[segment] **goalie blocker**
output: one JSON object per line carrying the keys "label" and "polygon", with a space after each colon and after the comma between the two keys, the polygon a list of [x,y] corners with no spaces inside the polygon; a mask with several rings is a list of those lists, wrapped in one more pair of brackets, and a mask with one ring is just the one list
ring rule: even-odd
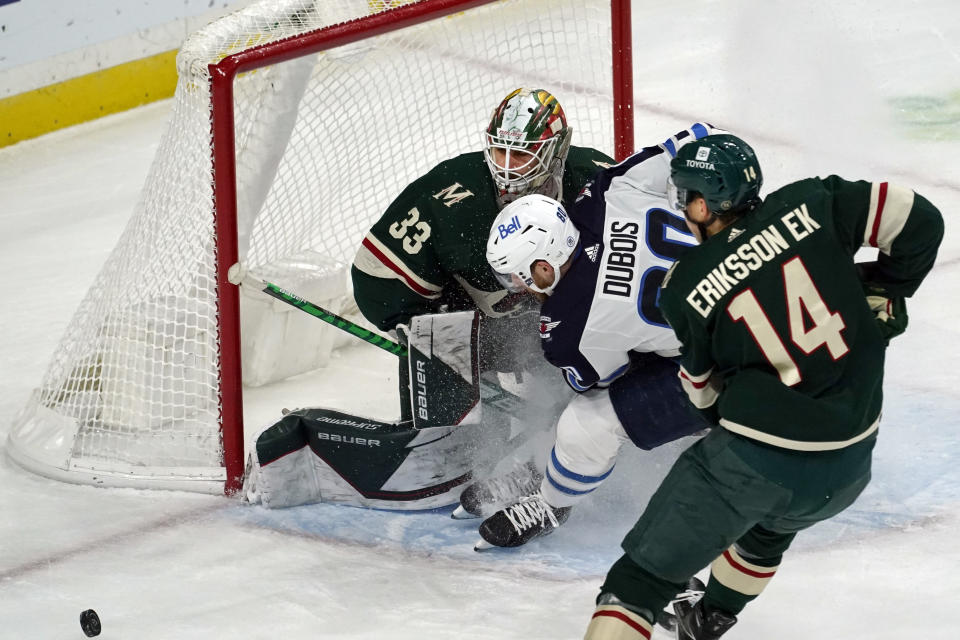
{"label": "goalie blocker", "polygon": [[324,502],[400,510],[423,510],[456,504],[463,487],[481,470],[486,471],[511,450],[520,438],[508,439],[512,416],[518,415],[520,400],[488,380],[481,380],[477,363],[478,324],[476,312],[417,316],[400,333],[407,336],[412,420],[385,422],[323,408],[294,409],[259,434],[247,460],[242,498],[274,508]]}

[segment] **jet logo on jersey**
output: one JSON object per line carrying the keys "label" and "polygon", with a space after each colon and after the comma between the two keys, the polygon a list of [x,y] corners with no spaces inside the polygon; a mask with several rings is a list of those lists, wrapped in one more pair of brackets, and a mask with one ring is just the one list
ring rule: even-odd
{"label": "jet logo on jersey", "polygon": [[551,336],[550,332],[562,322],[560,321],[551,321],[550,316],[540,316],[539,330],[541,339],[549,339]]}

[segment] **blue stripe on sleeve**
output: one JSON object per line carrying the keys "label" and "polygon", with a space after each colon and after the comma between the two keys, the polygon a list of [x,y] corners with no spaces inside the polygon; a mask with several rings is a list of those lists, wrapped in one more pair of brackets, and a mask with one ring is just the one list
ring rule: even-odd
{"label": "blue stripe on sleeve", "polygon": [[696,140],[706,137],[709,133],[708,129],[704,125],[700,123],[695,123],[691,128]]}
{"label": "blue stripe on sleeve", "polygon": [[676,147],[674,143],[672,138],[667,140],[662,144],[671,157],[675,157],[677,152]]}
{"label": "blue stripe on sleeve", "polygon": [[599,384],[603,384],[611,382],[622,375],[626,371],[630,364],[628,363],[621,366],[608,376],[598,381]]}
{"label": "blue stripe on sleeve", "polygon": [[564,371],[564,374],[569,385],[576,391],[585,391],[591,387],[589,386],[584,386],[578,383],[581,381],[577,375],[569,371]]}

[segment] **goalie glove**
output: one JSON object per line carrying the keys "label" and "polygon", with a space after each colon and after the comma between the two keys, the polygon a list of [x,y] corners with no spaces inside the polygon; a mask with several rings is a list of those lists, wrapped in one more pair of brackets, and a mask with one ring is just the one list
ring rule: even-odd
{"label": "goalie glove", "polygon": [[896,297],[890,298],[880,294],[870,286],[866,286],[866,299],[869,306],[874,315],[885,344],[889,344],[891,339],[901,334],[906,330],[908,323],[908,316],[904,297]]}

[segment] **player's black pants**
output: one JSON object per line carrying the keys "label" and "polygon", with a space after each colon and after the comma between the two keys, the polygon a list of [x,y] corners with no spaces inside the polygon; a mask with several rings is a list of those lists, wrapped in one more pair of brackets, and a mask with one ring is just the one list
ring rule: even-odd
{"label": "player's black pants", "polygon": [[[621,544],[626,553],[611,569],[601,591],[614,593],[623,601],[656,614],[684,587],[689,578],[717,559],[706,597],[707,604],[737,614],[762,588],[798,531],[831,517],[850,506],[868,483],[875,436],[841,450],[818,452],[800,452],[769,446],[731,433],[718,427],[683,453],[651,499],[643,514]],[[717,573],[731,567],[742,571],[739,579]]]}
{"label": "player's black pants", "polygon": [[710,426],[701,416],[693,411],[681,386],[678,374],[679,366],[674,359],[660,356],[654,353],[631,352],[630,351],[631,369],[609,386],[610,399],[621,424],[634,445],[643,450],[651,450],[666,443],[700,432]]}

